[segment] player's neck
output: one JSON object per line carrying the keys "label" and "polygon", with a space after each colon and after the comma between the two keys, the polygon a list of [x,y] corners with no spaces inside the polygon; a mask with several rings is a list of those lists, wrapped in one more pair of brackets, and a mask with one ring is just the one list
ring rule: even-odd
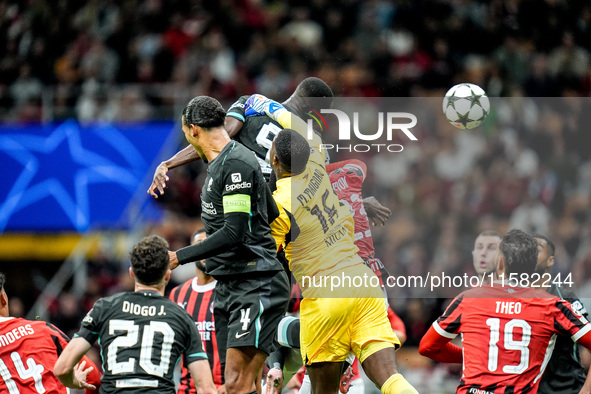
{"label": "player's neck", "polygon": [[283,167],[280,163],[274,170],[275,172],[276,177],[278,180],[281,179],[291,177],[293,174],[289,171],[284,168]]}
{"label": "player's neck", "polygon": [[202,272],[200,272],[198,271],[196,275],[197,279],[197,284],[200,285],[204,285],[214,281],[214,278],[213,277]]}
{"label": "player's neck", "polygon": [[164,292],[166,284],[164,283],[157,285],[146,285],[136,282],[134,291],[136,292],[143,291],[153,291],[157,292],[161,295],[164,296]]}
{"label": "player's neck", "polygon": [[204,140],[201,145],[201,149],[208,162],[210,162],[216,158],[224,148],[231,140],[228,134],[224,128],[218,128],[208,132],[207,136]]}
{"label": "player's neck", "polygon": [[302,118],[303,114],[303,106],[300,97],[296,96],[295,93],[282,103],[285,107],[289,109],[290,112],[295,113]]}

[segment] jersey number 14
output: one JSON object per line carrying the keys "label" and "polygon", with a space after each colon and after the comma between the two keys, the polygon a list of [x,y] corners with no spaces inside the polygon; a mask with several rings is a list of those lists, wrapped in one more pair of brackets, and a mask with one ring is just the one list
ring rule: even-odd
{"label": "jersey number 14", "polygon": [[[45,393],[45,389],[43,385],[41,373],[44,371],[44,366],[40,364],[37,364],[33,358],[29,358],[25,361],[28,368],[26,368],[20,354],[17,352],[11,352],[11,358],[13,363],[19,376],[22,381],[33,378],[36,391],[39,393]],[[20,392],[15,383],[6,365],[2,359],[0,359],[0,375],[4,381],[8,389],[9,394],[19,394]]]}

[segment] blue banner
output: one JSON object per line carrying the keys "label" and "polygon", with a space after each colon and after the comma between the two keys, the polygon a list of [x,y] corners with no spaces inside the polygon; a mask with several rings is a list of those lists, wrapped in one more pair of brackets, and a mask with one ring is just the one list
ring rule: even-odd
{"label": "blue banner", "polygon": [[174,130],[174,122],[164,122],[133,124],[79,124],[74,120],[55,125],[0,125],[0,166],[3,175],[0,187],[0,232],[11,231],[83,231],[108,228],[127,228],[140,217],[153,218],[159,214],[159,210],[152,198],[146,193],[155,165],[159,160],[161,150]]}

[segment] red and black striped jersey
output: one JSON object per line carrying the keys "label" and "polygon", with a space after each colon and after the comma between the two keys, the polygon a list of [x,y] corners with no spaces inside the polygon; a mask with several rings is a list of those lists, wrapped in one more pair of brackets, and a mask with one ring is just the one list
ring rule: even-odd
{"label": "red and black striped jersey", "polygon": [[457,393],[480,393],[485,394],[537,392],[541,377],[551,356],[557,334],[567,336],[576,341],[591,330],[591,326],[584,317],[577,316],[572,309],[570,303],[553,296],[542,290],[522,287],[502,286],[495,282],[494,286],[474,288],[464,292],[454,299],[445,312],[432,326],[442,337],[453,338],[461,333],[463,348],[463,374]]}
{"label": "red and black striped jersey", "polygon": [[362,193],[362,186],[367,171],[366,166],[363,162],[353,159],[330,164],[326,166],[332,187],[341,202],[349,208],[353,217],[355,229],[354,240],[355,244],[359,249],[358,255],[365,260],[374,256],[374,246],[368,217],[364,207]]}
{"label": "red and black striped jersey", "polygon": [[[221,368],[218,352],[218,347],[215,333],[214,312],[214,289],[217,281],[213,281],[203,285],[199,285],[196,277],[174,288],[169,295],[169,299],[175,302],[189,313],[192,317],[199,331],[203,344],[203,348],[207,354],[213,376],[214,382],[218,388],[223,384],[223,372]],[[181,380],[179,386],[179,393],[197,393],[188,369],[182,365]]]}
{"label": "red and black striped jersey", "polygon": [[329,164],[326,167],[333,190],[337,195],[341,203],[348,207],[354,220],[354,243],[359,249],[358,253],[365,263],[376,275],[380,281],[380,285],[384,287],[384,281],[389,274],[380,259],[376,258],[373,240],[368,217],[365,208],[362,193],[362,185],[365,179],[367,172],[366,164],[359,160],[352,159]]}
{"label": "red and black striped jersey", "polygon": [[[53,374],[53,368],[59,356],[70,340],[61,330],[51,324],[44,321],[31,321],[20,318],[0,317],[0,393],[30,393],[67,394],[67,390]],[[88,364],[89,360],[85,358],[87,366],[94,366],[94,372],[88,376],[87,381],[93,384],[100,384],[100,374],[94,363]]]}

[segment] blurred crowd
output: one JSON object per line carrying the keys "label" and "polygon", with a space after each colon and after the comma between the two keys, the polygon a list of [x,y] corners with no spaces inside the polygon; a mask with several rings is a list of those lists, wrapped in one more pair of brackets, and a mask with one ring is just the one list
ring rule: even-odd
{"label": "blurred crowd", "polygon": [[198,94],[209,94],[227,103],[242,94],[256,91],[281,100],[286,98],[303,77],[312,74],[321,77],[341,96],[408,96],[417,94],[416,88],[445,89],[458,82],[469,81],[482,86],[490,96],[535,96],[588,95],[591,90],[589,51],[591,47],[591,5],[583,0],[426,0],[422,1],[346,0],[273,1],[257,0],[224,0],[216,2],[197,0],[91,0],[82,2],[73,0],[0,0],[0,120],[49,120],[76,117],[82,120],[137,120],[152,117],[170,118],[176,114],[169,106]]}
{"label": "blurred crowd", "polygon": [[[0,121],[58,120],[72,117],[81,120],[142,120],[152,118],[176,118],[188,98],[201,94],[212,95],[227,105],[241,95],[258,92],[283,101],[303,78],[312,74],[325,80],[340,97],[440,97],[456,82],[473,82],[483,87],[491,97],[499,97],[486,124],[474,132],[461,132],[448,126],[442,116],[428,129],[419,130],[419,144],[404,144],[404,154],[364,155],[369,168],[364,194],[374,195],[394,212],[386,227],[374,228],[377,254],[393,275],[421,275],[427,272],[472,273],[470,252],[477,232],[492,228],[502,233],[513,226],[550,236],[557,245],[557,272],[572,273],[581,297],[591,297],[591,155],[585,130],[591,116],[591,72],[591,3],[583,0],[366,0],[265,1],[261,0],[91,0],[83,2],[71,0],[0,1]],[[167,194],[162,200],[168,211],[167,221],[149,230],[161,232],[177,247],[187,244],[200,210],[199,194],[203,173],[200,163],[173,171]],[[449,297],[455,294],[427,294],[425,289],[395,290],[392,301],[407,324],[408,344],[416,344],[442,306],[434,296]],[[127,267],[100,259],[91,266],[88,299],[119,289]],[[80,313],[67,294],[55,304],[53,319],[67,326],[68,312]]]}

